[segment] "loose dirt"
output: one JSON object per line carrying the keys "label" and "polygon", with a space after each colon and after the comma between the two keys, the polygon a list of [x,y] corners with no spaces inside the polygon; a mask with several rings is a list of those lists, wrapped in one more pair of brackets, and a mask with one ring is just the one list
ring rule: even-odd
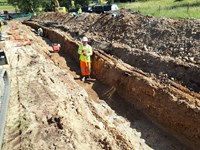
{"label": "loose dirt", "polygon": [[[122,10],[118,13],[117,17],[113,17],[112,14],[90,14],[84,13],[77,17],[74,17],[70,14],[63,15],[63,14],[50,13],[46,13],[39,16],[34,20],[45,21],[54,21],[61,22],[67,32],[71,33],[72,36],[77,38],[85,34],[91,39],[91,43],[95,42],[93,46],[98,47],[102,49],[108,50],[109,46],[116,43],[129,46],[132,48],[136,48],[141,50],[150,52],[154,52],[161,56],[169,56],[184,61],[193,63],[198,64],[200,63],[199,53],[200,43],[199,45],[200,35],[200,24],[199,20],[191,19],[175,19],[157,18],[131,13],[126,10]],[[99,42],[102,44],[95,44]]]}
{"label": "loose dirt", "polygon": [[61,30],[69,34],[78,41],[84,34],[89,38],[89,42],[92,47],[103,50],[107,53],[112,55],[133,66],[140,69],[145,72],[156,75],[159,78],[163,78],[163,80],[170,79],[194,91],[199,92],[200,90],[200,82],[198,79],[200,75],[199,67],[200,61],[200,46],[199,42],[200,38],[200,24],[199,20],[191,19],[176,19],[156,18],[148,16],[144,16],[136,13],[131,13],[126,10],[121,10],[115,18],[110,14],[102,14],[84,13],[74,18],[71,14],[45,13],[32,20],[38,21],[42,24],[49,21],[55,21],[61,24],[52,26],[53,27]]}
{"label": "loose dirt", "polygon": [[[42,150],[50,150],[57,149],[61,150],[72,149],[108,149],[120,149],[132,149],[160,149],[164,150],[189,149],[185,145],[180,143],[153,124],[132,106],[123,101],[113,88],[102,84],[94,79],[88,83],[84,83],[79,80],[79,66],[68,56],[61,57],[60,55],[51,53],[52,49],[49,45],[50,41],[37,36],[32,32],[30,28],[19,23],[19,29],[20,33],[26,34],[28,38],[33,40],[32,45],[16,47],[16,41],[5,40],[5,49],[9,64],[8,70],[11,84],[11,91],[9,109],[7,118],[7,122],[4,139],[3,150],[27,149]],[[8,24],[5,30],[8,30],[17,22],[13,21]]]}

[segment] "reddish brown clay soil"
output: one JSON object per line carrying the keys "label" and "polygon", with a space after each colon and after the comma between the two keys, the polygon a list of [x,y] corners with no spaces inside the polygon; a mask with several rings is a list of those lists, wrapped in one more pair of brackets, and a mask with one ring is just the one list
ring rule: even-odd
{"label": "reddish brown clay soil", "polygon": [[[77,56],[77,43],[73,43],[74,39],[63,32],[59,31],[44,29],[50,40],[37,36],[31,28],[13,20],[6,25],[3,30],[4,40],[0,45],[5,52],[8,59],[9,65],[5,66],[9,74],[11,87],[9,105],[7,116],[7,121],[2,150],[9,150],[81,150],[136,150],[140,149],[147,150],[157,149],[168,150],[175,150],[179,149],[186,150],[190,150],[182,140],[178,141],[150,121],[140,112],[146,113],[147,108],[143,109],[141,108],[148,106],[151,111],[150,115],[146,115],[152,120],[162,125],[162,119],[159,123],[158,117],[152,118],[156,111],[152,106],[157,103],[161,106],[160,112],[163,113],[162,104],[157,102],[159,99],[157,94],[161,93],[157,89],[163,89],[161,84],[154,78],[124,63],[115,59],[99,50],[96,50],[93,58],[93,77],[98,78],[85,83],[81,81],[79,77],[80,73]],[[17,30],[20,35],[27,35],[28,38],[33,40],[31,45],[26,45],[17,46],[17,41],[10,41],[10,35],[5,34],[16,24],[19,26]],[[191,120],[194,119],[193,112],[196,107],[191,109],[192,101],[187,106],[187,97],[180,108],[180,113],[184,113],[182,107],[189,106],[185,111],[192,110],[191,114],[186,114],[192,118],[188,122],[190,126]],[[52,53],[51,42],[60,42],[63,44],[60,53]],[[138,90],[132,95],[126,92],[134,89],[131,81],[137,81]],[[174,90],[169,90],[167,86],[165,94],[171,93],[175,100],[180,94]],[[186,137],[193,135],[196,128],[195,122],[191,129],[191,135],[187,131],[181,136]],[[191,95],[191,100],[198,96],[183,88],[181,92],[187,95]],[[169,128],[175,131],[174,136],[179,135],[182,128],[178,126],[177,130],[173,129],[170,125]],[[149,98],[147,99],[138,99],[143,85],[144,96],[140,98]],[[151,96],[153,91],[157,92],[154,102]],[[124,89],[125,94],[119,90],[120,83]],[[124,82],[128,83],[127,79],[131,80],[130,85],[124,86]],[[163,104],[167,103],[166,101],[169,100],[169,109],[173,106],[168,98]],[[38,24],[28,23],[33,27],[38,28]],[[141,107],[137,106],[141,100],[150,104],[141,103]],[[192,138],[192,142],[196,143],[196,138]],[[179,122],[186,127],[185,123]],[[142,111],[135,110],[136,107]],[[171,120],[167,116],[166,120]],[[107,74],[103,74],[106,70]],[[172,121],[172,127],[174,126]]]}
{"label": "reddish brown clay soil", "polygon": [[193,19],[175,19],[157,18],[130,13],[125,10],[121,10],[116,18],[109,14],[90,14],[84,13],[77,17],[74,17],[70,14],[46,13],[33,20],[42,22],[55,21],[62,23],[63,24],[54,27],[69,33],[73,38],[79,40],[83,35],[87,35],[90,39],[90,44],[94,47],[102,50],[117,57],[125,62],[146,72],[154,74],[158,77],[163,79],[163,81],[168,78],[175,81],[192,90],[199,92],[200,88],[200,81],[199,79],[200,73],[199,69],[200,57],[200,21]]}
{"label": "reddish brown clay soil", "polygon": [[[200,75],[200,24],[199,20],[157,18],[131,13],[122,9],[115,18],[110,14],[92,14],[84,13],[76,17],[69,14],[47,13],[37,17],[23,25],[15,20],[8,23],[3,32],[4,40],[0,45],[4,49],[10,65],[5,66],[9,74],[11,85],[11,90],[9,107],[3,145],[2,150],[9,150],[28,149],[35,150],[66,150],[70,149],[99,150],[137,150],[141,149],[148,150],[154,149],[158,150],[197,150],[200,146]],[[86,82],[82,82],[79,77],[80,73],[77,49],[83,35],[87,35],[94,50],[92,58],[92,79]],[[16,35],[26,35],[28,39],[33,41],[30,45],[17,45],[17,41],[9,41],[11,35],[5,34],[17,26]],[[61,43],[61,51],[57,53],[52,53],[52,42]],[[35,32],[39,27],[43,28],[45,37],[36,36]],[[43,26],[49,21],[61,22],[59,25]]]}
{"label": "reddish brown clay soil", "polygon": [[[139,70],[125,63],[120,60],[113,57],[100,50],[95,49],[92,63],[93,69],[93,76],[103,83],[113,87],[114,91],[115,91],[128,102],[134,104],[134,106],[142,112],[148,117],[155,123],[161,127],[168,131],[174,136],[188,144],[195,149],[197,147],[200,145],[199,141],[200,141],[199,137],[200,133],[199,126],[200,121],[199,117],[200,113],[200,95],[172,81],[165,82]],[[62,44],[62,49],[60,55],[68,54],[72,57],[78,62],[78,55],[77,53],[78,43],[73,40],[68,34],[59,30],[51,29],[43,27],[46,35],[52,42],[58,42]],[[36,29],[42,27],[36,23],[26,22],[26,24]]]}

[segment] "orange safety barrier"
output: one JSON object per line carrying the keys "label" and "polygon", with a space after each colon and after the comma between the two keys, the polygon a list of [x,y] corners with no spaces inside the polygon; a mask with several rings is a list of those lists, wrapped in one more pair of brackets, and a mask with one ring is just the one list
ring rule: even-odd
{"label": "orange safety barrier", "polygon": [[16,30],[13,30],[6,32],[10,35],[20,34],[18,33],[20,32]]}
{"label": "orange safety barrier", "polygon": [[10,40],[13,41],[16,39],[14,37],[10,37]]}
{"label": "orange safety barrier", "polygon": [[16,35],[18,36],[10,37],[10,40],[28,40],[28,37],[25,35]]}
{"label": "orange safety barrier", "polygon": [[20,36],[15,36],[15,40],[27,40],[29,38],[25,35],[18,35]]}
{"label": "orange safety barrier", "polygon": [[32,41],[30,40],[26,40],[28,41],[17,42],[16,46],[22,46],[31,45],[32,43]]}

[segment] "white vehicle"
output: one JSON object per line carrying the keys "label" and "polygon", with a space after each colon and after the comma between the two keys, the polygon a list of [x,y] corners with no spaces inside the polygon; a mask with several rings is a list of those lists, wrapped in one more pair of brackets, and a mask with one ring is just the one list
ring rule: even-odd
{"label": "white vehicle", "polygon": [[111,11],[119,10],[119,6],[118,8],[117,4],[112,4],[111,7]]}

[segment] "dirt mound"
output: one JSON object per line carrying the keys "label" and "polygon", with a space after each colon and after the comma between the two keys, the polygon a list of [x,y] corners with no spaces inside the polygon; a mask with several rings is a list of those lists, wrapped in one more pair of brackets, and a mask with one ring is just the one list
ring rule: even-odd
{"label": "dirt mound", "polygon": [[[110,86],[121,96],[127,101],[133,104],[152,120],[159,124],[163,127],[168,129],[175,136],[183,141],[189,142],[192,147],[195,145],[197,146],[200,144],[198,135],[199,127],[199,101],[200,95],[196,93],[192,92],[178,84],[171,82],[167,84],[163,84],[157,79],[145,73],[126,64],[99,50],[95,50],[93,59],[92,63],[93,69],[93,76],[97,78],[101,82]],[[77,53],[78,43],[74,42],[63,32],[43,27],[44,31],[49,39],[54,42],[60,42],[62,46],[60,55],[62,56],[66,53],[67,56],[71,56],[78,61]],[[41,26],[36,23],[32,22],[26,22],[26,24],[36,29]]]}
{"label": "dirt mound", "polygon": [[131,13],[125,10],[121,10],[118,15],[119,16],[114,17],[110,14],[94,14],[84,13],[74,18],[71,14],[48,13],[41,15],[34,19],[40,22],[43,21],[57,21],[62,23],[62,25],[54,26],[53,27],[69,33],[73,38],[79,40],[83,35],[87,35],[90,39],[90,44],[95,48],[103,50],[107,53],[115,56],[129,64],[151,74],[155,74],[159,78],[165,78],[161,80],[171,79],[194,91],[199,92],[200,90],[200,82],[198,79],[200,75],[200,50],[199,52],[200,45],[199,41],[200,37],[200,21],[196,20],[180,19],[175,20],[163,18],[157,18]]}
{"label": "dirt mound", "polygon": [[61,53],[51,53],[52,48],[50,40],[35,35],[30,28],[24,26],[19,23],[19,33],[28,35],[33,41],[32,45],[17,47],[14,46],[17,41],[5,41],[4,46],[9,62],[7,69],[9,72],[11,83],[11,91],[9,109],[7,119],[7,127],[5,131],[4,139],[3,150],[16,150],[21,149],[30,150],[37,150],[44,149],[53,150],[57,149],[62,150],[75,149],[94,150],[100,150],[104,149],[109,150],[135,150],[142,149],[149,150],[156,149],[169,150],[167,149],[175,150],[180,149],[184,150],[189,149],[185,145],[180,143],[172,137],[162,131],[145,118],[131,105],[124,102],[117,93],[115,88],[106,86],[95,80],[89,84],[80,81],[76,74],[72,73],[74,69],[80,71],[79,65],[72,59],[68,53],[66,55],[65,50],[70,50],[72,54],[77,55],[76,51],[72,51],[78,46],[74,42],[68,41],[68,37],[61,35],[51,30],[45,30],[54,41],[63,41],[62,46],[62,56],[58,55]]}
{"label": "dirt mound", "polygon": [[168,56],[188,62],[199,64],[200,62],[200,42],[199,44],[200,36],[200,21],[192,19],[176,19],[156,18],[142,15],[138,14],[132,14],[125,10],[121,10],[118,15],[119,16],[114,17],[110,14],[92,14],[84,13],[77,17],[74,17],[70,14],[63,15],[56,13],[46,13],[38,17],[37,19],[45,21],[59,21],[63,23],[66,27],[69,32],[74,33],[73,35],[78,37],[86,33],[92,40],[97,41],[101,41],[101,43],[105,43],[105,47],[111,43],[118,43],[129,46],[132,48],[136,48],[140,49],[144,51],[150,51],[155,52],[160,55],[164,55]]}
{"label": "dirt mound", "polygon": [[[2,149],[7,150],[16,150],[20,149],[33,150],[39,150],[43,149],[47,150],[60,149],[58,150],[81,149],[93,149],[97,150],[106,149],[108,150],[113,149],[126,149],[133,150],[135,147],[133,143],[129,140],[127,135],[115,128],[112,123],[100,116],[105,116],[101,111],[106,112],[113,111],[104,103],[97,103],[90,99],[84,88],[79,85],[69,73],[67,70],[61,69],[50,60],[48,55],[50,46],[41,39],[40,39],[26,27],[20,25],[20,33],[26,33],[28,36],[33,38],[34,44],[26,46],[15,47],[15,41],[6,41],[6,51],[9,62],[9,67],[7,68],[11,82],[11,89],[9,109],[7,119],[7,126],[4,137],[4,143]],[[118,118],[119,122],[125,121]]]}

